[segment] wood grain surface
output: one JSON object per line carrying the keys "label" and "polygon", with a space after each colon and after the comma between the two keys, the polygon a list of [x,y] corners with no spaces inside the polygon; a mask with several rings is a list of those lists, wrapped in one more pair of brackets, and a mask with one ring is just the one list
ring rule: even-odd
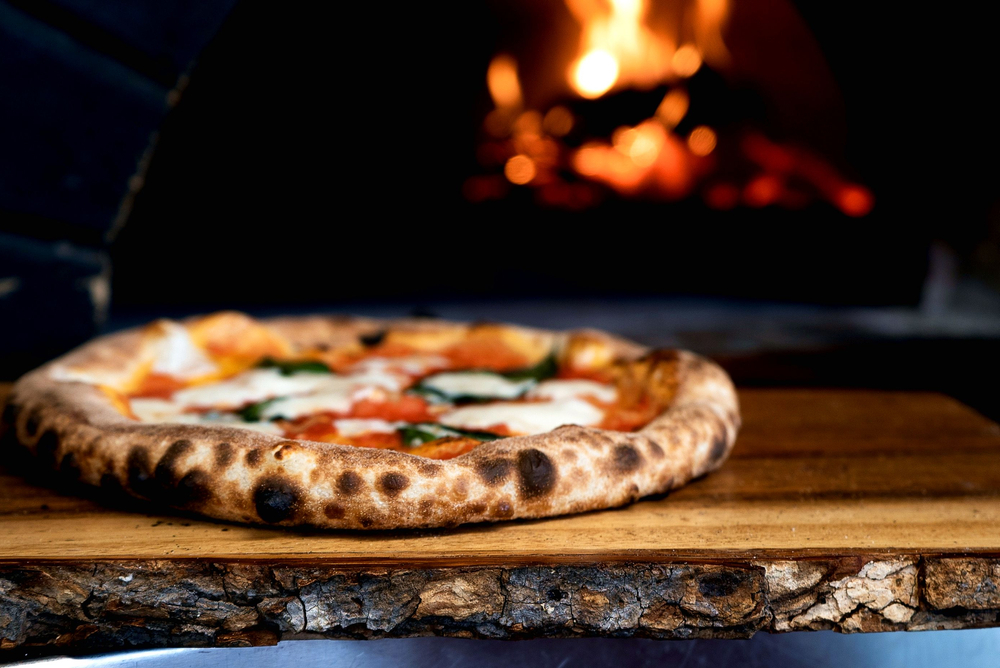
{"label": "wood grain surface", "polygon": [[128,646],[254,644],[307,634],[360,637],[430,633],[490,637],[593,634],[668,637],[742,637],[758,630],[835,629],[853,631],[965,627],[1000,624],[1000,427],[952,399],[937,394],[859,391],[754,389],[740,392],[745,423],[731,459],[717,472],[674,493],[619,509],[553,519],[409,532],[318,532],[242,526],[204,520],[132,500],[112,501],[84,489],[78,497],[30,482],[5,471],[0,477],[0,642],[5,646],[53,646],[89,649]]}

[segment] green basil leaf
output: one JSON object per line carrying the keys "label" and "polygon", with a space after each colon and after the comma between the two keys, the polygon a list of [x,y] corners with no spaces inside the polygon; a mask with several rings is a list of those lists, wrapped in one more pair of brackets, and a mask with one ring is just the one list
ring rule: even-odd
{"label": "green basil leaf", "polygon": [[534,366],[524,369],[508,372],[500,374],[510,380],[526,380],[531,379],[537,381],[541,381],[555,376],[558,371],[558,364],[554,354],[550,354]]}
{"label": "green basil leaf", "polygon": [[320,361],[311,360],[291,361],[277,360],[269,357],[264,359],[258,364],[258,368],[277,368],[282,375],[288,376],[297,373],[332,373],[329,367]]}
{"label": "green basil leaf", "polygon": [[280,396],[257,403],[251,404],[236,412],[244,422],[258,422],[262,421],[263,411],[270,405],[281,398]]}
{"label": "green basil leaf", "polygon": [[488,432],[466,430],[429,423],[409,424],[398,429],[405,446],[414,447],[443,437],[459,437],[464,436],[474,438],[481,441],[488,441],[497,440],[504,437]]}

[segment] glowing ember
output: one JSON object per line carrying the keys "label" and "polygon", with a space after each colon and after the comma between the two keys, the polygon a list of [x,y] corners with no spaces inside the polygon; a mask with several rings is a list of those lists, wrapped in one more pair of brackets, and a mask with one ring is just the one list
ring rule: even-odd
{"label": "glowing ember", "polygon": [[695,45],[687,44],[679,48],[674,54],[671,61],[674,73],[678,76],[685,78],[693,76],[700,68],[702,64],[702,57]]}
{"label": "glowing ember", "polygon": [[717,142],[717,137],[715,132],[710,128],[706,126],[697,126],[690,134],[687,141],[689,148],[694,155],[701,156],[707,156],[715,149]]}
{"label": "glowing ember", "polygon": [[519,185],[524,185],[529,183],[536,177],[537,173],[535,162],[528,156],[519,154],[512,157],[507,161],[504,169],[504,173],[508,180],[513,183]]}
{"label": "glowing ember", "polygon": [[679,124],[687,113],[689,106],[689,95],[682,89],[674,89],[667,93],[656,111],[656,117],[665,125],[669,128],[672,128]]}
{"label": "glowing ember", "polygon": [[520,84],[517,73],[516,61],[510,55],[497,55],[491,62],[487,71],[487,84],[495,105],[500,108],[507,107],[520,107],[522,103],[522,96]]}

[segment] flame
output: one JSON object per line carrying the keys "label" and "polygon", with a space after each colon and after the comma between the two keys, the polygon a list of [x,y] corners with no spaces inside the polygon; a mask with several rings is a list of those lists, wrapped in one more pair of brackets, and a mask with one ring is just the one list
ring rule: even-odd
{"label": "flame", "polygon": [[[720,66],[728,64],[728,53],[722,39],[722,31],[729,14],[729,0],[697,0],[682,10],[688,18],[682,25],[675,22],[664,33],[663,26],[654,27],[649,24],[650,0],[565,0],[566,5],[581,27],[580,45],[577,57],[570,67],[569,82],[574,91],[581,96],[590,99],[599,97],[616,87],[650,88],[673,78],[684,78],[694,75],[705,60]],[[694,41],[678,46],[682,35]]]}
{"label": "flame", "polygon": [[670,60],[674,52],[674,43],[665,36],[654,33],[645,23],[648,6],[647,0],[565,0],[569,9],[582,28],[579,57],[570,67],[570,84],[577,93],[586,98],[598,98],[618,84],[649,88],[659,83],[670,75]]}

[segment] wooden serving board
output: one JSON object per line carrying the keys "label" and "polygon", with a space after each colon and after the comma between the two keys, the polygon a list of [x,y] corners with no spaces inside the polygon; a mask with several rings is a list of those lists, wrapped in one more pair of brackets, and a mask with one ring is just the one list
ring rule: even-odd
{"label": "wooden serving board", "polygon": [[734,637],[756,632],[834,628],[846,631],[908,630],[1000,625],[1000,427],[950,398],[928,393],[756,389],[740,391],[744,421],[732,458],[717,472],[674,493],[621,509],[553,519],[406,532],[328,532],[254,528],[199,519],[143,504],[72,496],[28,483],[9,473],[0,473],[0,643],[5,647],[45,646],[89,650],[124,646],[245,645],[313,635],[363,637],[433,634],[500,638],[551,635],[637,635],[651,637]]}

